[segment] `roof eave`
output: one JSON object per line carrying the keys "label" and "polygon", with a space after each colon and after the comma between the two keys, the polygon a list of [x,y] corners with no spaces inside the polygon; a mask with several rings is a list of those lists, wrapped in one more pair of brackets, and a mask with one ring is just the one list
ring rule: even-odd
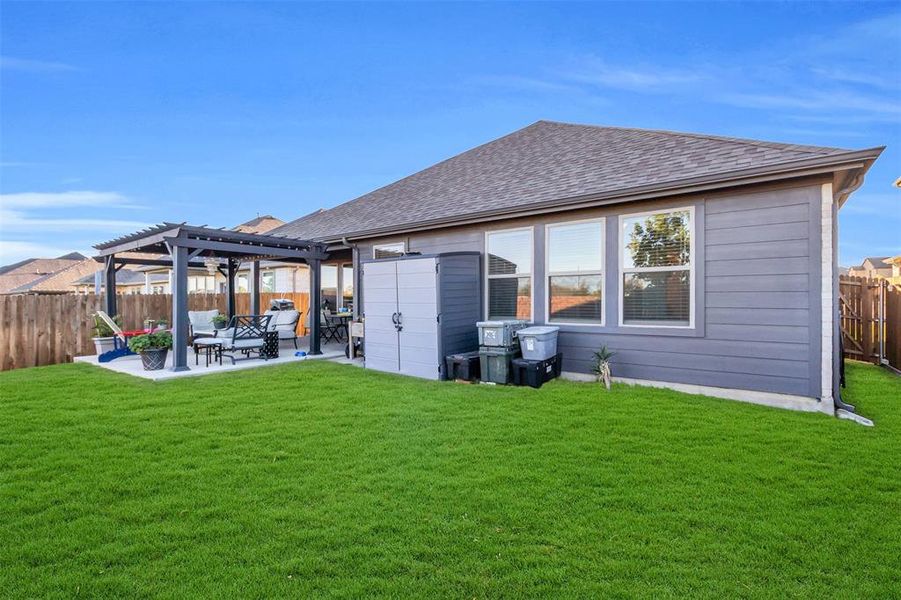
{"label": "roof eave", "polygon": [[635,187],[597,194],[591,194],[532,204],[512,209],[508,208],[469,214],[460,217],[436,219],[408,225],[377,228],[317,238],[321,241],[329,243],[339,242],[343,239],[353,240],[461,225],[488,220],[499,220],[542,213],[576,209],[585,207],[643,200],[655,197],[679,195],[716,189],[777,181],[858,168],[864,174],[886,147],[882,146],[873,148],[784,163],[774,166],[746,169],[646,186]]}

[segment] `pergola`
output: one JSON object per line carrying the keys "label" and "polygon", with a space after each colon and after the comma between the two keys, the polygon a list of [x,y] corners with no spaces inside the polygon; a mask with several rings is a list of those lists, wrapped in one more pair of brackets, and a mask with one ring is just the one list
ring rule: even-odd
{"label": "pergola", "polygon": [[[264,260],[307,264],[311,272],[310,314],[319,316],[320,312],[321,262],[329,257],[324,244],[271,235],[244,233],[230,230],[188,225],[184,223],[165,223],[94,246],[99,252],[95,259],[104,263],[105,311],[112,316],[116,314],[116,272],[126,265],[144,265],[167,266],[173,269],[172,293],[173,371],[187,370],[188,324],[188,268],[216,268],[227,280],[227,310],[229,318],[235,316],[235,276],[242,262],[251,262],[251,313],[260,315],[260,276],[259,261]],[[310,318],[310,354],[320,354],[320,318]],[[155,258],[146,258],[147,254],[163,256]]]}

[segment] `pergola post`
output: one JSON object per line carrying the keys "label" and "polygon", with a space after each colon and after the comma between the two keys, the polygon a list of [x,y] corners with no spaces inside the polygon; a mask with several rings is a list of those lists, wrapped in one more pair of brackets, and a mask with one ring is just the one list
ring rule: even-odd
{"label": "pergola post", "polygon": [[250,283],[250,313],[253,315],[260,315],[260,278],[259,261],[255,260],[251,262]]}
{"label": "pergola post", "polygon": [[229,321],[234,317],[236,312],[235,295],[236,288],[235,284],[236,274],[238,267],[234,259],[228,258],[226,276],[227,281],[226,294],[226,308]]}
{"label": "pergola post", "polygon": [[105,257],[104,280],[104,310],[111,318],[117,315],[116,277],[117,272],[114,254]]}
{"label": "pergola post", "polygon": [[173,371],[182,371],[189,370],[187,364],[188,330],[188,257],[189,249],[183,246],[172,245],[170,251],[173,266],[172,285],[172,317],[173,347]]}
{"label": "pergola post", "polygon": [[309,321],[310,325],[309,354],[314,355],[322,354],[320,343],[321,296],[321,261],[317,259],[309,260],[310,276],[310,298]]}

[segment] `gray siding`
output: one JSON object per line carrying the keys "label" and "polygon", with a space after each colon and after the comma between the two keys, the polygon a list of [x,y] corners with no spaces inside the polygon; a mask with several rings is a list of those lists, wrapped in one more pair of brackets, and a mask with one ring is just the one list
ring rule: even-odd
{"label": "gray siding", "polygon": [[[534,225],[533,305],[535,322],[545,322],[545,285],[544,228],[547,223],[598,217],[606,217],[606,249],[605,326],[562,325],[559,341],[566,371],[590,372],[592,352],[605,344],[617,353],[613,361],[614,376],[819,397],[820,291],[819,221],[820,183],[816,181],[787,187],[750,192],[734,192],[669,201],[651,201],[465,227],[379,240],[375,243],[406,240],[409,250],[427,253],[466,250],[484,252],[485,231]],[[618,216],[660,208],[694,206],[696,223],[695,326],[692,330],[656,328],[639,329],[619,326]],[[359,244],[364,257],[372,256],[368,244]]]}
{"label": "gray siding", "polygon": [[443,346],[442,351],[444,355],[474,350],[478,348],[478,333],[473,324],[482,319],[480,259],[478,255],[452,255],[438,257],[439,324],[440,336]]}

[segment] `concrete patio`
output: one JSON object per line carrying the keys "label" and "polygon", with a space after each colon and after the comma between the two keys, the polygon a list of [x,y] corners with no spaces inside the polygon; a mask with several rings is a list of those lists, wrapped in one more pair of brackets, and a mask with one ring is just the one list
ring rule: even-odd
{"label": "concrete patio", "polygon": [[345,343],[322,343],[322,354],[299,357],[294,354],[300,351],[309,352],[309,337],[298,338],[298,349],[289,341],[283,341],[280,346],[279,357],[267,360],[256,358],[237,360],[233,366],[229,358],[224,357],[221,367],[217,362],[205,366],[205,352],[198,353],[196,364],[193,350],[188,347],[188,364],[189,370],[179,371],[172,370],[174,352],[170,351],[167,357],[166,366],[163,370],[144,371],[141,357],[136,355],[123,357],[106,363],[99,363],[96,356],[87,356],[75,357],[74,362],[89,364],[113,371],[155,381],[165,380],[258,368],[308,360],[334,360],[351,364],[362,364],[362,358],[352,361],[345,358]]}

